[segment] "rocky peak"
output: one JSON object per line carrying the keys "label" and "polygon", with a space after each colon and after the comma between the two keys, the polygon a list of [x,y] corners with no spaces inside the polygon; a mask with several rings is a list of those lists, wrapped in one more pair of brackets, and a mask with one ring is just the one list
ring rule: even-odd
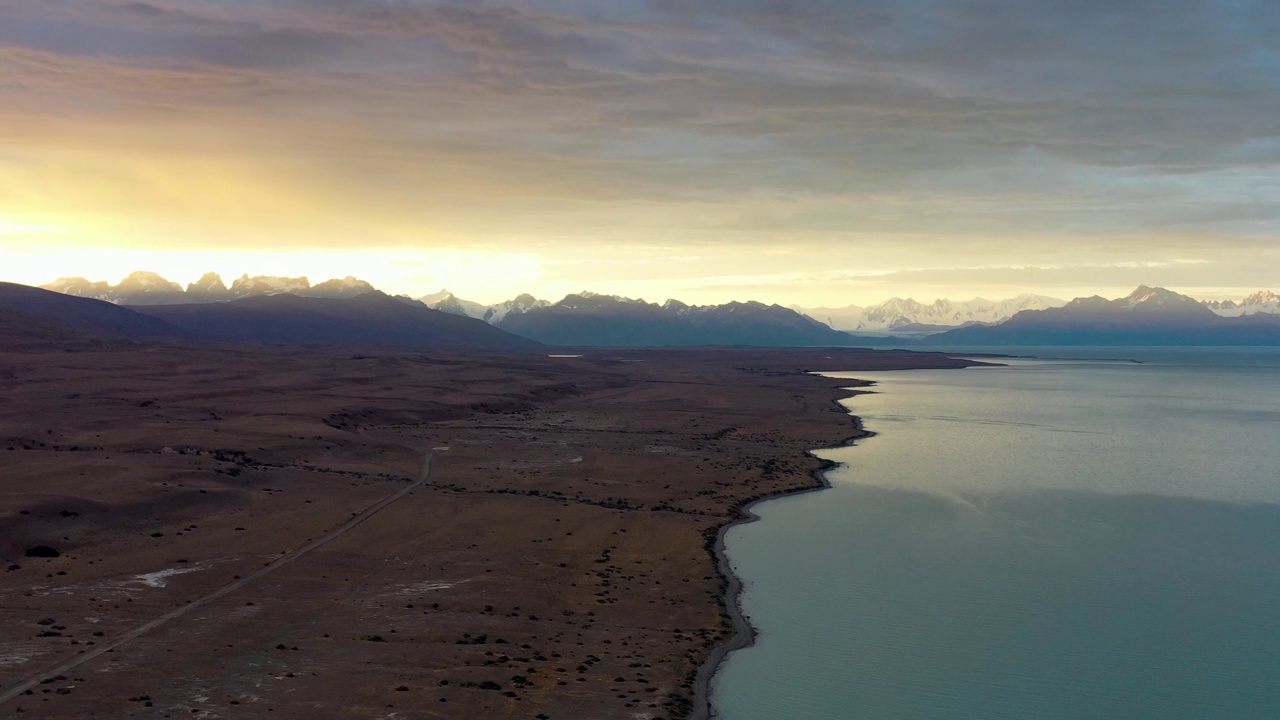
{"label": "rocky peak", "polygon": [[[375,288],[369,283],[352,276],[348,276],[342,279],[331,279],[310,287],[305,294],[318,297],[340,298],[356,296],[375,291]],[[300,280],[305,281],[305,277],[292,280]]]}
{"label": "rocky peak", "polygon": [[92,282],[82,277],[71,277],[69,278],[60,278],[51,283],[41,286],[44,289],[80,297],[86,297],[96,299],[107,299],[111,293],[111,289],[108,283],[104,281]]}
{"label": "rocky peak", "polygon": [[153,272],[143,271],[136,271],[131,273],[114,288],[119,294],[155,293],[180,293],[184,290],[179,284],[172,282]]}
{"label": "rocky peak", "polygon": [[304,276],[295,278],[272,276],[259,276],[251,277],[246,273],[234,281],[230,289],[230,293],[238,297],[244,297],[254,295],[267,295],[285,293],[296,293],[310,289],[309,280]]}
{"label": "rocky peak", "polygon": [[195,282],[188,284],[186,292],[211,295],[224,295],[229,291],[219,274],[212,272],[208,272],[201,276],[201,278]]}

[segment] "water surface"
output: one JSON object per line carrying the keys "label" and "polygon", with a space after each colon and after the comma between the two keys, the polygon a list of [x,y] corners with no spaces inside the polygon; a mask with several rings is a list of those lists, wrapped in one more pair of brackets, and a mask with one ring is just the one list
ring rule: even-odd
{"label": "water surface", "polygon": [[731,655],[713,682],[713,701],[719,716],[733,720],[761,718],[968,718],[1141,719],[1280,717],[1280,532],[1280,353],[1273,350],[1107,350],[1104,357],[1145,360],[1020,360],[1007,368],[851,374],[878,382],[877,394],[856,396],[846,403],[878,435],[858,445],[820,453],[847,465],[829,474],[833,489],[759,504],[762,521],[733,529],[727,539],[728,555],[746,587],[742,606],[760,632],[757,646]]}

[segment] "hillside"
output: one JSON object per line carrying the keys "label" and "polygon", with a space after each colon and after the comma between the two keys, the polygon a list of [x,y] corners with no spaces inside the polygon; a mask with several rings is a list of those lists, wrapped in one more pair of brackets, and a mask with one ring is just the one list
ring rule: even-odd
{"label": "hillside", "polygon": [[315,298],[284,294],[251,297],[226,303],[137,306],[134,310],[169,323],[201,338],[275,344],[377,346],[506,351],[535,350],[539,343],[510,334],[481,321],[436,311],[412,301],[407,302],[374,291],[348,299]]}
{"label": "hillside", "polygon": [[145,315],[103,301],[66,295],[61,293],[19,284],[0,282],[0,307],[20,313],[27,317],[57,326],[96,335],[141,339],[149,339],[182,336],[184,332],[178,328],[152,316]]}

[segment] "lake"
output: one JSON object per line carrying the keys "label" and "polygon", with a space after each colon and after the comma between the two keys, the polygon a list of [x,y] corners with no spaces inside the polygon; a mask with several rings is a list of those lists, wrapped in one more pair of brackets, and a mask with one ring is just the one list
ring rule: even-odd
{"label": "lake", "polygon": [[742,608],[759,632],[755,646],[731,654],[713,679],[714,716],[734,720],[788,718],[1153,720],[1280,717],[1280,373],[1280,352],[1275,349],[1019,348],[1016,353],[1075,358],[1009,360],[1010,367],[840,375],[876,381],[875,392],[844,401],[876,436],[849,447],[817,452],[844,465],[828,473],[831,489],[759,503],[760,521],[736,527],[726,537],[727,555],[744,585]]}

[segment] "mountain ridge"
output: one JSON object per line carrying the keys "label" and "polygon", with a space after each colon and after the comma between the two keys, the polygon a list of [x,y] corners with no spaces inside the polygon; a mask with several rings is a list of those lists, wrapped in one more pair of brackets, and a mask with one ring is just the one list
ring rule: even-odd
{"label": "mountain ridge", "polygon": [[505,315],[496,322],[496,327],[549,344],[573,346],[687,346],[710,345],[785,346],[848,346],[857,343],[857,339],[788,308],[751,301],[694,307],[672,299],[661,305],[638,299],[584,292],[570,294],[559,302]]}
{"label": "mountain ridge", "polygon": [[875,332],[917,334],[928,334],[928,328],[938,327],[944,328],[976,323],[992,324],[1004,321],[1020,310],[1062,306],[1066,301],[1046,296],[1026,293],[1004,300],[992,301],[979,297],[966,301],[954,301],[941,297],[930,303],[922,303],[911,298],[894,297],[872,306],[819,307],[813,308],[791,306],[804,314],[825,321],[833,328],[853,332]]}
{"label": "mountain ridge", "polygon": [[1076,298],[1061,307],[1041,310],[1023,310],[999,325],[959,328],[928,337],[929,344],[945,345],[1280,345],[1280,316],[1262,313],[1247,316],[1224,317],[1194,298],[1164,288],[1141,285],[1127,296],[1110,300],[1099,296]]}
{"label": "mountain ridge", "polygon": [[313,286],[305,276],[292,277],[243,274],[228,287],[218,273],[209,272],[185,288],[150,271],[134,271],[115,285],[102,281],[93,282],[81,277],[64,277],[39,287],[73,296],[132,306],[226,302],[247,297],[288,293],[307,297],[348,298],[376,290],[370,283],[351,276],[330,279]]}
{"label": "mountain ridge", "polygon": [[336,346],[389,346],[424,349],[458,349],[500,351],[534,351],[542,347],[538,342],[509,333],[481,321],[433,310],[419,303],[389,296],[377,290],[352,297],[309,297],[288,293],[252,296],[228,302],[133,306],[129,310],[162,320],[196,337],[213,340],[270,344]]}
{"label": "mountain ridge", "polygon": [[[1008,324],[1023,312],[1068,308],[1077,325],[1091,312],[1103,314],[1089,321],[1115,325],[1118,317],[1102,317],[1114,309],[1104,297],[1067,300],[1027,293],[995,302],[978,297],[965,302],[940,298],[925,304],[910,298],[892,298],[872,306],[789,308],[750,301],[734,301],[718,305],[690,305],[673,297],[660,304],[614,295],[585,291],[570,294],[554,303],[523,293],[505,302],[489,305],[460,298],[444,289],[415,300],[401,295],[399,300],[451,315],[479,320],[523,335],[557,343],[588,344],[588,340],[610,344],[878,344],[927,338],[944,341],[982,336],[982,329],[940,337],[957,329],[995,327]],[[352,298],[377,290],[370,283],[351,276],[312,285],[306,277],[241,275],[228,286],[217,273],[207,273],[184,289],[153,272],[139,271],[131,273],[115,285],[78,278],[62,278],[43,287],[70,295],[130,306],[224,303],[251,297],[282,295],[336,299]],[[1213,325],[1212,316],[1223,318],[1253,318],[1280,317],[1280,296],[1271,291],[1257,291],[1238,301],[1202,301],[1164,289],[1142,285],[1123,299],[1131,309],[1140,309],[1147,321],[1167,324],[1166,313],[1147,312],[1165,303],[1181,311],[1183,324]],[[754,329],[742,320],[728,322],[733,311],[755,317]],[[1035,316],[1043,322],[1060,322],[1062,315]],[[1001,332],[1006,334],[1027,321],[1021,319]],[[590,324],[594,329],[568,327],[575,322]],[[854,333],[852,340],[831,331]],[[622,326],[609,327],[609,316]],[[808,319],[804,323],[788,313]],[[580,313],[576,320],[566,313]]]}

